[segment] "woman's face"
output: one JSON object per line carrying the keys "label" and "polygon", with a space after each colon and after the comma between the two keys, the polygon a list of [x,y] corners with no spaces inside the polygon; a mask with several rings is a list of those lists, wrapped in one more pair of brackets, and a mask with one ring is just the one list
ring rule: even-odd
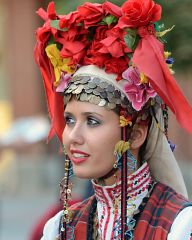
{"label": "woman's face", "polygon": [[73,99],[66,105],[64,116],[65,116],[66,126],[63,133],[63,143],[65,147],[67,153],[73,164],[73,170],[75,175],[81,178],[92,178],[97,179],[104,176],[111,171],[115,162],[114,148],[116,144],[121,138],[121,133],[119,123],[119,117],[114,111],[109,111],[104,108],[88,102],[81,102]]}

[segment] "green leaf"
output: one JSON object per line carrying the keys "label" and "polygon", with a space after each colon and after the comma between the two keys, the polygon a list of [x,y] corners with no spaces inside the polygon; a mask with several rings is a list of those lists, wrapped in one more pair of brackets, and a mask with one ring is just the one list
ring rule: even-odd
{"label": "green leaf", "polygon": [[131,60],[133,56],[133,53],[126,53],[127,57],[128,55],[129,60]]}
{"label": "green leaf", "polygon": [[68,29],[66,28],[60,28],[59,25],[59,20],[51,20],[50,25],[51,27],[61,31],[68,31]]}
{"label": "green leaf", "polygon": [[117,18],[116,17],[112,15],[109,15],[105,17],[102,19],[101,25],[108,25],[108,26],[112,24],[113,23],[117,23]]}
{"label": "green leaf", "polygon": [[125,31],[128,33],[124,36],[124,40],[126,44],[129,49],[133,50],[135,49],[137,45],[139,40],[139,36],[137,34],[137,30],[135,29],[128,29]]}

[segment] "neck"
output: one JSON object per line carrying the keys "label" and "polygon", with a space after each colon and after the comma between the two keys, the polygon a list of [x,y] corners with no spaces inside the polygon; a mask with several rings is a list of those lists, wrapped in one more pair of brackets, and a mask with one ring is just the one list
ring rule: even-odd
{"label": "neck", "polygon": [[[109,186],[113,185],[121,179],[121,170],[119,169],[115,169],[113,168],[109,173],[102,177],[94,181],[97,183],[102,186]],[[135,170],[129,171],[129,172],[128,176],[132,174],[139,169],[140,165],[140,159],[137,160],[137,165]]]}

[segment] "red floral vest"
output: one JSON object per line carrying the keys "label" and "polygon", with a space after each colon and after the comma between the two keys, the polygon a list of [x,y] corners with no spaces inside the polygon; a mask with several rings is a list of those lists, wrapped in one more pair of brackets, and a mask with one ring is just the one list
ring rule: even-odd
{"label": "red floral vest", "polygon": [[[192,205],[182,195],[178,194],[171,188],[158,182],[155,186],[153,191],[139,219],[134,232],[134,240],[166,240],[172,224],[174,220],[180,211],[186,207]],[[72,221],[69,225],[74,227],[75,240],[84,240],[88,239],[87,236],[87,231],[90,226],[87,226],[89,214],[94,200],[94,195],[92,197],[79,204],[72,206],[72,208],[74,211],[74,216]]]}

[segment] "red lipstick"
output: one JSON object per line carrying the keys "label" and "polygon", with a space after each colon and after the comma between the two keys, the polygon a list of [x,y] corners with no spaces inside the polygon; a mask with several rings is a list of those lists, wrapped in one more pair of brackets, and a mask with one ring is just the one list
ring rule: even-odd
{"label": "red lipstick", "polygon": [[87,161],[90,155],[86,153],[79,150],[76,150],[72,149],[70,150],[71,154],[70,158],[73,163],[75,164],[79,164],[83,162]]}

